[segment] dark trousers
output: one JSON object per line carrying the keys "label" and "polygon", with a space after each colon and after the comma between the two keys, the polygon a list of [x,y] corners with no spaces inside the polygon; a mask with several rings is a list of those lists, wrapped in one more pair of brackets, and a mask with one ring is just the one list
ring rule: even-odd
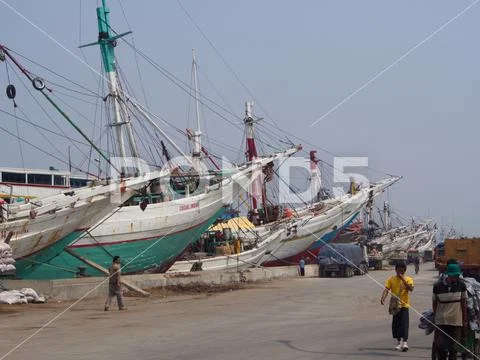
{"label": "dark trousers", "polygon": [[304,268],[300,268],[300,275],[303,276],[305,275],[305,269]]}
{"label": "dark trousers", "polygon": [[447,360],[447,353],[448,355],[448,360],[453,360],[457,358],[456,350],[458,345],[462,343],[462,328],[459,326],[442,325],[438,325],[434,337],[435,349],[438,360]]}
{"label": "dark trousers", "polygon": [[400,311],[395,315],[393,316],[392,323],[392,336],[399,341],[402,339],[407,342],[408,338],[409,326],[409,308],[402,307]]}

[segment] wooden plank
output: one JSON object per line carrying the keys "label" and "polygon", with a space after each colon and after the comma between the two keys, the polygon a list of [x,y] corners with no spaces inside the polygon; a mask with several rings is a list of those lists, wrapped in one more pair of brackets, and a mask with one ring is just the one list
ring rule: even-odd
{"label": "wooden plank", "polygon": [[[72,250],[68,248],[65,248],[65,251],[86,264],[98,270],[108,276],[110,275],[108,269],[107,269],[96,263],[76,253]],[[140,294],[143,296],[150,296],[150,293],[126,281],[125,281],[122,276],[121,281],[121,283],[127,288]]]}

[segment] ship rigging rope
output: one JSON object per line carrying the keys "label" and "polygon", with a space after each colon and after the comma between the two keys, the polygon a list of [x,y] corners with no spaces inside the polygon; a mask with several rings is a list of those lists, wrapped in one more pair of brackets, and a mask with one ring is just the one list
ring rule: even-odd
{"label": "ship rigging rope", "polygon": [[[69,92],[70,92],[90,98],[96,99],[100,99],[103,97],[98,94],[94,94],[94,95],[80,91],[74,89],[60,84],[51,80],[48,80],[48,82],[58,88],[60,88]],[[96,104],[92,102],[79,97],[76,97],[73,95],[62,92],[57,89],[56,88],[56,92],[59,93],[66,95],[64,96],[69,96],[80,101],[82,101],[89,104],[95,105]]]}
{"label": "ship rigging rope", "polygon": [[139,122],[140,126],[140,131],[141,129],[143,134],[141,137],[139,132],[136,127],[133,128],[133,132],[136,134],[137,140],[138,138],[137,143],[142,146],[145,150],[145,152],[149,155],[151,163],[155,163],[155,155],[153,152],[152,145],[155,149],[159,147],[159,143],[157,139],[154,138],[150,140],[146,140],[149,138],[145,137],[146,129],[145,123]]}
{"label": "ship rigging rope", "polygon": [[[191,126],[190,123],[190,112],[192,105],[192,100],[194,97],[192,94],[191,90],[188,94],[187,99],[188,97],[187,114],[187,128],[190,128],[195,126],[196,125]],[[194,77],[193,66],[196,66],[192,64],[192,68],[191,75],[190,84],[192,84],[194,82],[193,77]],[[190,153],[193,153],[193,148],[190,141],[189,142],[187,137],[187,139],[188,145],[191,146],[190,149]],[[193,123],[195,124],[195,122],[193,119]]]}
{"label": "ship rigging rope", "polygon": [[[190,96],[193,96],[195,100],[197,98],[190,94],[191,89],[189,85],[179,79],[173,74],[159,65],[144,53],[136,48],[131,44],[124,38],[121,38],[121,40],[131,47],[134,51],[139,53],[143,58],[166,78],[175,85]],[[218,111],[214,109],[211,105],[207,104],[206,101],[210,102],[214,106],[219,108],[226,113],[230,113],[229,111],[214,101],[203,95],[202,98],[198,100],[202,105],[237,129],[242,130],[242,128],[237,124],[229,119]],[[242,120],[238,115],[234,114],[229,114],[238,120]]]}
{"label": "ship rigging rope", "polygon": [[[146,113],[155,118],[163,122],[163,123],[182,135],[182,140],[185,135],[185,131],[177,127],[169,122],[164,118],[159,115],[155,114],[154,114],[147,109],[146,109],[142,108]],[[121,98],[119,98],[119,102],[120,101],[124,104],[127,109],[129,109],[132,114],[136,112],[135,106],[132,110],[129,104],[135,100],[129,100],[125,101],[125,99]],[[154,131],[157,132],[157,130]]]}
{"label": "ship rigging rope", "polygon": [[[22,167],[24,170],[25,168],[25,162],[24,158],[22,142],[20,141],[20,137],[19,122],[16,116],[15,116],[15,123],[16,127],[17,139],[20,152]],[[31,188],[27,187],[27,196],[30,196],[30,189]],[[17,106],[14,106],[14,111],[15,115],[16,115],[17,111]]]}
{"label": "ship rigging rope", "polygon": [[249,88],[245,84],[240,78],[234,70],[229,64],[211,40],[207,36],[184,6],[181,4],[180,0],[176,0],[178,4],[186,15],[194,25],[201,35],[209,44],[213,48],[215,52],[240,84],[247,92],[250,96],[260,107],[264,111],[267,116],[269,116],[266,110],[262,107],[261,103],[256,100]]}
{"label": "ship rigging rope", "polygon": [[[41,110],[44,114],[57,129],[62,133],[65,138],[69,138],[68,137],[61,127],[58,125],[50,114],[45,108],[32,93],[32,91],[29,86],[27,86],[23,78],[19,76],[20,75],[16,72],[14,73],[17,78],[22,84],[30,96]],[[48,140],[47,140],[52,147],[58,152],[56,153],[62,153]],[[83,153],[82,151],[76,144],[72,143],[75,148],[81,153]]]}
{"label": "ship rigging rope", "polygon": [[[97,82],[98,86],[96,93],[92,91],[93,95],[102,99],[100,95],[100,89],[103,89],[103,86],[105,79],[104,75],[99,78],[95,74],[101,74],[102,70],[100,65],[100,71],[94,70],[93,66],[89,66],[88,60],[85,54],[84,49],[80,47],[80,52],[84,63],[88,65],[89,72],[92,77],[94,83]],[[95,108],[94,122],[97,123],[98,118],[100,119],[100,124],[102,124],[103,107],[99,105],[99,100],[97,97],[97,102]],[[82,37],[83,32],[82,29],[82,0],[79,3],[79,44],[83,44]],[[94,147],[90,146],[88,157],[81,162],[79,166],[81,166],[87,161],[87,172],[90,172],[90,167],[92,163],[93,148]],[[100,142],[100,147],[102,147],[102,139],[104,139],[104,131],[100,131],[100,138],[94,143],[97,144]],[[98,162],[98,177],[100,177],[100,162]],[[92,133],[91,137],[94,138],[94,130],[92,127]],[[100,116],[98,117],[98,111],[100,107]],[[107,133],[107,148],[108,146],[108,131]],[[111,153],[107,150],[108,154]]]}
{"label": "ship rigging rope", "polygon": [[[296,139],[302,142],[302,144],[306,144],[312,146],[312,147],[330,155],[337,158],[337,154],[336,154],[310,142],[304,139],[286,131],[278,127],[276,128],[287,135],[291,136]],[[374,168],[370,166],[365,167],[375,172],[379,173],[383,175],[392,176],[396,176],[396,175],[379,170]],[[335,168],[330,164],[326,162],[323,162],[333,168]],[[337,169],[337,171],[341,171],[339,170]]]}
{"label": "ship rigging rope", "polygon": [[[62,98],[55,95],[59,92],[55,91],[56,92],[52,94],[52,97],[59,101],[61,103],[66,107],[67,107],[74,113],[92,125],[93,129],[92,131],[95,131],[102,132],[103,129],[97,126],[95,122],[91,120],[88,116],[86,116],[63,100]],[[97,105],[97,104],[90,103],[90,104],[98,106]],[[64,94],[64,96],[68,96],[70,95]]]}
{"label": "ship rigging rope", "polygon": [[[85,43],[82,38],[83,31],[82,24],[83,15],[82,6],[82,0],[80,0],[79,3],[79,23],[78,40],[79,48],[78,48],[82,56],[82,61],[83,59],[84,64],[86,64],[92,77],[94,84],[96,81],[97,83],[98,75],[103,73],[102,72],[102,68],[100,65],[100,70],[95,70],[93,66],[90,65],[84,51],[84,48],[79,46]],[[98,81],[100,84],[105,78],[104,76],[100,76],[101,81]],[[98,90],[97,94],[101,93]]]}
{"label": "ship rigging rope", "polygon": [[398,217],[402,218],[405,222],[410,223],[413,219],[418,218],[416,215],[408,214],[402,211],[401,211],[397,208],[391,206],[390,209],[391,213],[397,214]]}
{"label": "ship rigging rope", "polygon": [[[14,107],[15,121],[17,136],[18,144],[22,163],[22,167],[25,168],[25,164],[22,144],[20,140],[20,134],[17,116],[17,105],[15,101],[15,97],[16,89],[12,95],[12,99]],[[8,62],[5,61],[5,63],[7,78],[10,87],[11,83],[9,71],[9,66]],[[27,195],[30,195],[30,191],[27,187]]]}
{"label": "ship rigging rope", "polygon": [[[107,131],[107,148],[108,148],[110,152],[110,156],[115,156],[119,157],[120,156],[117,152],[117,147],[114,145],[116,144],[115,137],[113,133],[113,131]],[[104,109],[104,115],[106,120],[107,118],[107,129],[111,129],[111,125],[108,121],[111,117],[110,113],[112,110],[110,106],[105,106]]]}
{"label": "ship rigging rope", "polygon": [[[202,134],[202,137],[206,139],[209,143],[212,142],[216,147],[231,151],[236,153],[236,152],[240,150],[237,147],[233,146],[230,144],[222,142],[217,139],[216,139],[204,134]],[[219,155],[216,155],[214,156],[220,159],[223,157]],[[208,151],[210,155],[214,154],[212,152],[211,154],[209,149]],[[242,145],[244,142],[245,141],[242,141]],[[243,150],[242,153],[243,155]]]}
{"label": "ship rigging rope", "polygon": [[[146,144],[146,139],[149,139],[148,132],[143,122],[139,121],[141,134],[140,133],[137,128],[130,124],[132,131],[137,134],[135,142],[137,149],[133,149],[134,144],[130,144],[131,150],[133,154],[140,151],[138,147],[140,145],[142,145],[146,153],[146,154],[150,155],[150,162],[154,162],[155,157],[154,156],[150,146],[150,141]],[[124,121],[132,123],[132,118],[130,114],[134,115],[133,111],[128,112],[128,106],[123,100],[122,96],[124,93],[124,88],[126,88],[128,92],[132,92],[131,87],[129,83],[124,76],[118,76],[118,73],[123,73],[122,69],[117,61],[116,66],[118,85],[119,89],[118,90],[119,95],[118,98],[123,105],[122,110],[123,114],[125,118]]]}
{"label": "ship rigging rope", "polygon": [[[52,142],[44,133],[40,131],[38,127],[35,127],[35,129],[51,147],[52,148],[59,154],[63,154],[62,153]],[[18,120],[19,121],[23,121],[17,114],[15,110],[15,114],[11,115],[16,119],[16,123],[18,124]],[[24,117],[28,118],[28,117],[23,111],[20,107],[19,110]],[[20,135],[17,129],[17,130],[18,140],[20,137]],[[22,160],[22,164],[24,167],[23,158]],[[22,153],[21,153],[22,155],[24,154]],[[18,129],[18,125],[17,126]]]}
{"label": "ship rigging rope", "polygon": [[238,149],[237,159],[236,157],[237,164],[238,163],[240,163],[244,161],[246,157],[248,161],[247,153],[245,148],[246,140],[246,133],[244,130],[242,137],[241,144]]}
{"label": "ship rigging rope", "polygon": [[[42,130],[50,133],[57,136],[67,139],[70,141],[75,142],[81,145],[87,146],[90,145],[86,143],[76,139],[66,136],[63,134],[59,133],[47,128],[37,124],[31,121],[21,117],[15,114],[13,114],[0,108],[0,113],[2,113],[11,117],[15,118],[32,126],[38,128]],[[25,114],[21,111],[24,116],[27,117],[26,114]]]}
{"label": "ship rigging rope", "polygon": [[[284,133],[284,134],[291,135],[290,133],[283,130],[274,122],[272,118],[267,111],[262,105],[255,97],[248,87],[246,85],[240,78],[234,70],[229,64],[216,47],[213,42],[209,39],[205,33],[200,27],[193,17],[188,11],[181,3],[180,0],[176,0],[178,4],[202,36],[210,45],[214,50],[216,54],[217,54],[224,64],[234,76],[240,84],[247,92],[259,107],[263,110],[267,117],[271,119],[270,123],[274,125],[277,129]],[[306,141],[302,139],[297,137],[297,139],[301,140],[302,142],[306,143]],[[315,145],[310,145],[315,147]]]}
{"label": "ship rigging rope", "polygon": [[[186,138],[186,132],[183,130],[175,126],[170,123],[165,119],[155,114],[150,114],[154,117],[160,120],[165,124],[172,128],[173,129],[178,133],[182,135],[181,139],[178,136],[172,135],[176,140],[180,139],[181,140]],[[228,150],[229,149],[235,151],[237,151],[237,149],[233,147],[219,141],[215,139],[213,142],[219,147],[222,147]],[[125,105],[130,112],[133,113],[135,112],[135,109],[131,109],[131,107],[128,102],[124,102],[123,99],[120,99]],[[214,154],[209,151],[210,155],[219,158],[217,159],[221,159],[221,156],[217,155]],[[158,137],[158,133],[156,129],[154,134],[157,134],[157,138]],[[156,145],[158,146],[158,142]],[[206,138],[210,139],[209,137]],[[142,124],[142,122],[139,123]]]}
{"label": "ship rigging rope", "polygon": [[[276,174],[280,181],[282,181],[284,184],[288,186],[290,190],[292,190],[294,194],[300,201],[302,203],[305,205],[309,205],[308,204],[305,200],[304,201],[298,193],[299,192],[284,179],[279,176],[278,172],[278,168],[282,166],[282,164],[280,164],[280,166],[276,169],[274,169],[274,173]],[[285,158],[284,163],[286,160]],[[293,203],[289,204],[292,205],[292,204]]]}
{"label": "ship rigging rope", "polygon": [[235,117],[235,118],[239,118],[238,117],[235,112],[230,105],[226,100],[222,93],[218,90],[214,84],[203,70],[202,67],[198,66],[197,69],[199,73],[203,75],[212,88],[215,93],[217,94],[224,104],[224,105],[226,109],[227,107],[228,111],[227,113]]}
{"label": "ship rigging rope", "polygon": [[[134,52],[135,60],[136,65],[139,79],[140,85],[145,103],[146,108],[149,109],[150,107],[148,102],[148,98],[147,98],[142,75],[139,64],[138,57],[136,52]],[[128,21],[125,10],[123,6],[121,1],[118,1],[125,20],[127,27],[128,30],[131,31],[131,27]],[[131,33],[132,43],[134,47],[136,47],[135,42],[133,31]]]}
{"label": "ship rigging rope", "polygon": [[[144,59],[165,77],[178,87],[183,91],[190,95],[190,93],[193,89],[187,84],[181,80],[172,73],[161,66],[143,52],[136,48],[134,44],[129,43],[123,36],[120,40],[124,42]],[[223,111],[237,119],[242,120],[237,114],[231,112],[220,105],[206,96],[202,96],[203,99],[208,101]],[[216,111],[210,106],[203,101],[202,99],[198,99],[200,103],[206,107],[214,113],[223,119],[228,122],[233,126],[238,127],[224,116]],[[119,35],[109,24],[105,24],[115,35]]]}
{"label": "ship rigging rope", "polygon": [[[83,48],[81,47],[79,48],[84,64],[87,64],[88,69],[91,76],[92,76],[93,82],[97,82],[98,85],[97,92],[91,92],[102,99],[104,98],[98,94],[100,94],[100,90],[104,88],[105,76],[98,77],[97,75],[102,73],[102,67],[100,63],[100,70],[95,70],[93,66],[90,65],[86,56]],[[82,37],[83,32],[82,29],[82,0],[79,3],[79,44],[83,44]],[[100,118],[100,123],[102,124],[103,107],[98,105],[98,98],[97,103],[95,109],[95,113],[94,120],[96,125],[98,118]],[[92,163],[93,148],[94,147],[90,146],[88,158],[86,158],[81,162],[82,166],[87,161],[87,171],[90,172],[90,167]],[[105,132],[101,131],[101,135],[98,141],[95,142],[97,145],[100,140],[100,147],[102,144],[103,136],[106,132],[107,144],[107,149],[109,144],[108,142],[109,138],[109,131]],[[100,167],[100,162],[98,162],[98,175],[100,178],[101,171]],[[92,139],[94,136],[94,129],[92,129]],[[98,110],[100,107],[100,114],[98,117]],[[108,154],[110,157],[110,153],[108,150]]]}
{"label": "ship rigging rope", "polygon": [[[124,38],[120,39],[127,44],[134,51],[141,55],[142,58],[171,82],[178,87],[188,95],[193,97],[196,101],[196,96],[190,94],[195,91],[191,86],[186,83],[157,63],[151,58],[132,44],[131,44]],[[220,117],[228,122],[233,126],[236,124],[230,121],[230,120],[220,113],[212,108],[213,105],[238,120],[242,121],[243,119],[235,113],[232,112],[208,97],[203,95],[198,100],[201,104]],[[206,103],[207,102],[212,103],[212,106]],[[116,32],[112,28],[112,31]]]}
{"label": "ship rigging rope", "polygon": [[[205,114],[203,107],[200,108],[201,114],[201,119],[203,119],[203,124],[206,133],[209,133],[209,123],[210,122],[206,121],[207,117]],[[210,138],[206,138],[209,147],[211,147],[212,146],[210,140]],[[196,67],[198,73],[201,69],[201,68],[196,62]],[[219,95],[224,104],[226,103],[224,97],[221,95]],[[213,90],[218,94],[218,91],[213,86]],[[200,81],[200,80],[197,73],[197,79],[199,83]],[[198,83],[198,88],[200,88],[200,86]],[[200,90],[199,92],[200,96],[204,96],[200,94]],[[231,111],[232,111],[231,107],[230,110]]]}
{"label": "ship rigging rope", "polygon": [[[60,94],[66,97],[77,100],[77,101],[94,106],[98,106],[98,103],[95,103],[91,101],[85,99],[78,96],[73,95],[66,92],[60,91],[56,89],[55,90],[55,94]],[[102,99],[101,95],[98,97],[94,98],[96,99]],[[92,123],[89,119],[88,121],[91,123]],[[58,86],[60,85],[56,85],[54,86]]]}
{"label": "ship rigging rope", "polygon": [[[140,126],[144,136],[137,136],[138,139],[141,139],[140,143],[144,148],[146,150],[150,149],[151,162],[155,162],[155,157],[151,148],[151,144],[157,150],[160,146],[158,131],[155,129],[153,129],[155,137],[146,135],[152,133],[147,128],[144,122],[140,121],[136,121]],[[159,116],[154,115],[170,127],[176,131],[171,135],[177,142],[186,139],[185,131],[178,128],[171,124],[167,121]],[[134,106],[133,109],[130,101],[126,101],[120,97],[119,101],[121,101],[125,108],[130,114],[134,115],[133,118],[143,117],[143,114],[138,115],[138,111]],[[126,81],[125,86],[129,91],[130,87]],[[138,135],[139,133],[134,127],[134,130]],[[120,67],[117,67],[119,72],[121,71]],[[175,134],[177,133],[181,134],[181,137]],[[158,150],[157,153],[158,156]]]}
{"label": "ship rigging rope", "polygon": [[[88,157],[84,157],[82,161],[81,160],[77,166],[77,167],[81,167],[86,163],[84,162],[88,162],[86,174],[90,174],[90,167],[93,148],[90,146]],[[106,137],[108,138],[108,133],[102,132],[98,137],[96,141],[93,142],[96,143],[96,144],[100,142],[99,148],[110,156],[110,152],[108,151],[108,147],[107,145],[107,149],[102,148],[101,143],[102,139]],[[94,176],[96,177],[100,177],[100,175],[98,174]],[[86,146],[91,145],[86,143],[84,145]]]}
{"label": "ship rigging rope", "polygon": [[[183,5],[182,5],[180,0],[176,0],[178,4],[183,11],[190,20],[201,35],[209,44],[224,64],[229,70],[233,75],[239,83],[247,92],[259,107],[263,110],[266,115],[270,120],[269,122],[280,131],[288,136],[292,136],[299,140],[303,143],[309,145],[335,157],[336,155],[329,151],[311,143],[280,128],[277,124],[262,105],[255,97],[250,90],[246,85],[240,78],[234,70],[232,66],[231,67],[225,58],[214,44],[208,37],[204,31],[200,28],[199,24],[195,21],[193,17]],[[366,167],[370,169],[381,174],[389,176],[393,176],[393,175],[377,169],[368,166]]]}
{"label": "ship rigging rope", "polygon": [[[148,136],[149,133],[143,121],[138,121],[142,133],[141,135],[135,126],[131,125],[132,131],[137,134],[136,139],[137,146],[142,145],[146,153],[150,155],[150,162],[155,162],[155,157],[152,150],[150,145],[151,145],[155,139],[154,137]],[[125,111],[126,121],[132,121],[130,114],[134,114],[133,110],[128,111],[128,104],[123,100],[122,96],[124,93],[124,88],[126,88],[129,93],[132,93],[132,88],[127,80],[125,76],[118,76],[119,90],[119,99],[122,103]],[[123,71],[117,60],[116,65],[116,69],[117,73],[121,73],[123,75]],[[151,139],[152,141],[147,141],[147,139]],[[155,146],[159,146],[158,142]],[[120,81],[122,80],[124,84]],[[136,150],[140,151],[139,149]]]}
{"label": "ship rigging rope", "polygon": [[289,136],[282,135],[278,135],[272,127],[267,125],[264,123],[260,122],[256,127],[256,131],[263,133],[272,138],[272,135],[276,137],[277,138],[276,143],[280,145],[283,144],[288,144],[290,145],[294,143],[287,137]]}
{"label": "ship rigging rope", "polygon": [[[98,97],[98,95],[84,87],[80,85],[79,84],[69,80],[66,78],[56,73],[45,67],[40,65],[37,63],[19,54],[19,56],[20,56],[37,65],[51,72],[60,77],[69,81],[74,84],[92,93],[91,94],[90,96],[93,96]],[[211,110],[219,116],[223,118],[228,121],[229,120],[217,112],[210,108],[210,110]],[[82,95],[87,95],[87,94],[77,91],[77,93],[84,94]],[[212,103],[218,106],[218,104],[216,104],[212,101],[210,100]],[[169,74],[175,78],[173,74],[169,73]],[[176,80],[181,82],[177,77]],[[175,83],[174,80],[171,79],[171,81]],[[135,47],[131,45],[129,43],[129,46]],[[161,69],[164,71],[167,71],[163,69]],[[185,84],[182,85],[186,86]],[[225,109],[222,110],[226,111]],[[236,116],[235,114],[232,115]],[[167,124],[169,123],[167,122],[166,122]],[[71,90],[74,91],[76,90]]]}
{"label": "ship rigging rope", "polygon": [[[162,73],[166,77],[171,81],[178,86],[183,90],[186,91],[179,83],[173,81],[172,77],[178,79],[176,80],[184,85],[182,86],[189,87],[181,81],[172,74],[159,66],[143,53],[136,49],[135,45],[130,43],[123,38],[122,39],[126,43],[142,56]],[[231,66],[229,66],[213,44],[206,36],[201,30],[198,25],[193,19],[186,9],[181,5],[180,1],[176,0],[179,4],[186,13],[187,15],[206,39],[213,47],[217,53],[222,59],[227,67],[236,75],[237,79],[246,89],[251,94],[251,93],[242,81],[238,77]],[[211,108],[203,102],[201,103],[208,108],[213,112],[234,126],[238,128],[237,126],[227,119],[227,118]],[[303,142],[315,147],[317,146],[309,143],[303,139],[294,135],[287,133],[283,130],[279,128],[277,124],[273,122],[274,126],[281,131],[302,141]],[[213,104],[225,111],[229,114],[229,111],[221,106],[212,101]],[[390,175],[389,174],[371,167],[367,167],[375,171],[383,174]],[[334,155],[334,154],[322,148],[318,147],[319,149],[330,154]],[[268,117],[268,114],[258,101],[257,102],[267,115]],[[235,117],[238,118],[238,116],[231,114]],[[81,85],[75,84],[79,86]]]}
{"label": "ship rigging rope", "polygon": [[[102,157],[110,164],[111,168],[116,170],[119,174],[120,172],[110,161],[96,146],[84,133],[72,120],[52,99],[43,89],[40,92],[47,100],[62,116],[77,132],[83,136],[85,140],[91,144],[99,154]],[[8,49],[0,45],[1,49],[3,50],[5,54],[19,69],[27,78],[33,82],[36,79],[32,79],[32,74],[22,66],[10,53]]]}
{"label": "ship rigging rope", "polygon": [[[134,107],[132,108],[133,105],[130,104],[130,102],[126,102],[122,99],[120,99],[120,100],[127,110],[128,110],[133,114],[137,113],[137,111]],[[153,115],[157,118],[160,118],[160,120],[164,122],[173,128],[176,132],[182,134],[181,140],[182,139],[184,139],[185,135],[184,131],[180,129],[175,127],[167,122],[162,118],[161,118],[156,115]],[[147,141],[158,148],[159,146],[159,140],[157,135],[157,138],[147,137],[145,138],[150,140]],[[140,124],[141,128],[148,132],[145,127],[144,123],[140,121],[137,122]],[[171,136],[177,140],[180,139],[180,138],[176,133],[173,134],[169,136]],[[155,134],[159,135],[158,134],[158,132],[155,128],[154,130]],[[143,118],[143,115],[139,115],[142,116]]]}
{"label": "ship rigging rope", "polygon": [[[94,139],[95,134],[95,130],[98,120],[100,123],[99,128],[103,128],[102,125],[102,121],[103,107],[99,105],[103,99],[97,98],[94,115],[94,126],[92,129],[91,138]],[[82,162],[79,165],[80,167],[84,165],[85,162],[87,162],[87,172],[90,172],[90,167],[92,163],[93,148],[94,147],[90,146],[89,151],[88,158],[84,158]],[[104,138],[104,131],[100,131],[100,135],[94,143],[98,144],[99,148],[102,148],[102,141]],[[98,79],[97,86],[97,92],[99,93],[102,87],[103,83],[103,77]],[[109,150],[102,150],[109,154]],[[100,163],[98,163],[98,170],[100,170]],[[93,78],[95,81],[96,77],[93,74]],[[90,68],[90,72],[92,75],[93,73]],[[98,114],[100,108],[100,116]],[[97,175],[100,177],[100,174]],[[82,53],[84,56],[83,52]]]}
{"label": "ship rigging rope", "polygon": [[[63,160],[65,159],[60,158],[52,153],[48,152],[45,150],[31,143],[25,139],[21,137],[20,137],[8,130],[3,127],[0,126],[0,130],[4,131],[4,132],[13,137],[21,140],[22,142],[27,144],[39,151],[53,158],[66,165],[69,165],[68,161]],[[80,172],[85,173],[88,175],[92,175],[87,173],[83,170],[77,167],[72,166],[72,167]]]}
{"label": "ship rigging rope", "polygon": [[[58,77],[84,90],[85,92],[86,93],[79,92],[81,91],[76,91],[77,93],[82,94],[86,96],[97,97],[101,97],[101,96],[84,86],[58,73],[45,66],[40,64],[36,62],[16,51],[11,49],[8,49],[8,51],[25,60],[37,66]],[[49,79],[49,83],[56,84],[50,80]],[[73,88],[69,90],[74,92]],[[67,88],[65,87],[65,89],[69,89]]]}
{"label": "ship rigging rope", "polygon": [[[181,4],[179,0],[177,1],[182,8],[201,33],[215,50],[225,63],[228,68],[236,75],[238,81],[248,90],[245,85],[238,77],[231,66],[229,66],[213,44],[206,36],[204,32],[200,28],[197,23],[196,23],[188,12]],[[293,136],[303,142],[312,146],[317,147],[321,150],[330,154],[334,155],[334,154],[324,149],[310,143],[294,135],[290,134],[288,135]],[[228,119],[212,109],[208,106],[204,104],[206,106],[215,113],[227,121],[229,121]],[[388,175],[392,175],[376,169],[371,167],[367,167],[370,169],[377,172]],[[280,131],[285,132],[285,131],[280,129],[277,124],[273,122],[274,126],[278,128]],[[136,49],[134,45],[129,44],[126,40],[122,38],[128,45]],[[214,103],[225,111],[226,109]],[[261,108],[263,108],[259,102],[257,101]],[[153,66],[154,62],[150,60],[150,61]],[[268,117],[268,113],[263,109],[267,115]],[[144,56],[145,59],[148,59],[148,57]],[[139,54],[143,55],[139,51]],[[165,72],[163,76],[166,76]],[[252,93],[249,91],[250,95]],[[170,79],[172,82],[174,81]],[[178,86],[178,84],[174,82]]]}
{"label": "ship rigging rope", "polygon": [[[239,149],[228,144],[221,142],[217,139],[213,139],[207,135],[209,130],[207,128],[208,122],[204,120],[205,132],[207,134],[202,134],[202,138],[206,139],[211,148],[213,142],[217,147],[232,151],[232,152],[236,153]],[[214,91],[220,98],[228,109],[230,114],[237,118],[237,116],[232,108],[230,107],[225,98],[221,93],[215,86],[202,69],[197,62],[197,69],[198,73],[202,74],[213,89]],[[194,88],[190,84],[189,86],[188,98],[189,98],[187,119],[190,119],[190,114],[191,100],[196,98],[192,93],[194,92]],[[202,119],[206,118],[202,110]],[[217,155],[216,157],[220,160],[223,157]],[[202,93],[201,95],[203,98],[204,96]],[[201,101],[198,102],[202,103]]]}

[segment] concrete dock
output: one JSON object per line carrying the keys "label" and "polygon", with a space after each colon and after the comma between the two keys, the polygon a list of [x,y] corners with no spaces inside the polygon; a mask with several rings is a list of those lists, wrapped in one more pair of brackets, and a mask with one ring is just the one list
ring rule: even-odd
{"label": "concrete dock", "polygon": [[[175,294],[164,289],[153,291],[149,298],[126,297],[127,311],[103,311],[104,296],[86,298],[73,306],[73,302],[51,302],[47,304],[0,305],[0,359],[33,359],[37,360],[70,359],[173,359],[177,360],[198,359],[368,359],[389,359],[393,358],[430,359],[431,336],[426,336],[418,327],[419,314],[412,309],[410,313],[410,351],[406,353],[395,351],[390,328],[391,319],[385,306],[380,305],[379,300],[385,279],[392,274],[391,271],[372,271],[368,275],[349,278],[287,277],[254,283],[238,282],[232,285],[219,285],[220,292],[209,287]],[[424,265],[418,275],[412,275],[413,267],[408,268],[408,274],[414,277],[415,289],[412,295],[413,308],[420,312],[430,307],[432,286],[437,273]],[[27,339],[25,343],[6,356],[8,352]]]}
{"label": "concrete dock", "polygon": [[[204,271],[184,273],[158,274],[146,274],[122,276],[122,278],[140,289],[178,287],[192,287],[210,285],[220,285],[257,282],[283,278],[295,277],[299,275],[299,269],[295,266],[286,266],[284,267],[260,268],[253,268],[240,271],[231,270],[221,271]],[[32,288],[44,295],[50,300],[58,301],[66,301],[103,296],[106,294],[108,287],[108,281],[106,277],[87,277],[83,278],[60,280],[5,280],[1,281],[2,287],[10,289]],[[318,266],[311,265],[306,267],[306,276],[318,276]]]}

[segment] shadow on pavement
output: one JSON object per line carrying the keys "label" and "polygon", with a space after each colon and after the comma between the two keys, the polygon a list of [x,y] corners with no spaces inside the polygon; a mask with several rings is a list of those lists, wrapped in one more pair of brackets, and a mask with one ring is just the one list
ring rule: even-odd
{"label": "shadow on pavement", "polygon": [[[424,347],[420,347],[410,346],[410,350],[406,353],[395,351],[394,349],[383,347],[366,347],[358,348],[358,352],[335,352],[315,351],[303,349],[296,346],[292,344],[292,341],[288,340],[277,340],[276,342],[280,343],[293,350],[308,353],[324,355],[335,355],[347,357],[377,357],[385,359],[396,357],[409,358],[413,359],[430,358],[430,357],[423,353],[424,350],[429,351],[431,348]],[[414,350],[422,350],[422,355],[420,354]]]}

